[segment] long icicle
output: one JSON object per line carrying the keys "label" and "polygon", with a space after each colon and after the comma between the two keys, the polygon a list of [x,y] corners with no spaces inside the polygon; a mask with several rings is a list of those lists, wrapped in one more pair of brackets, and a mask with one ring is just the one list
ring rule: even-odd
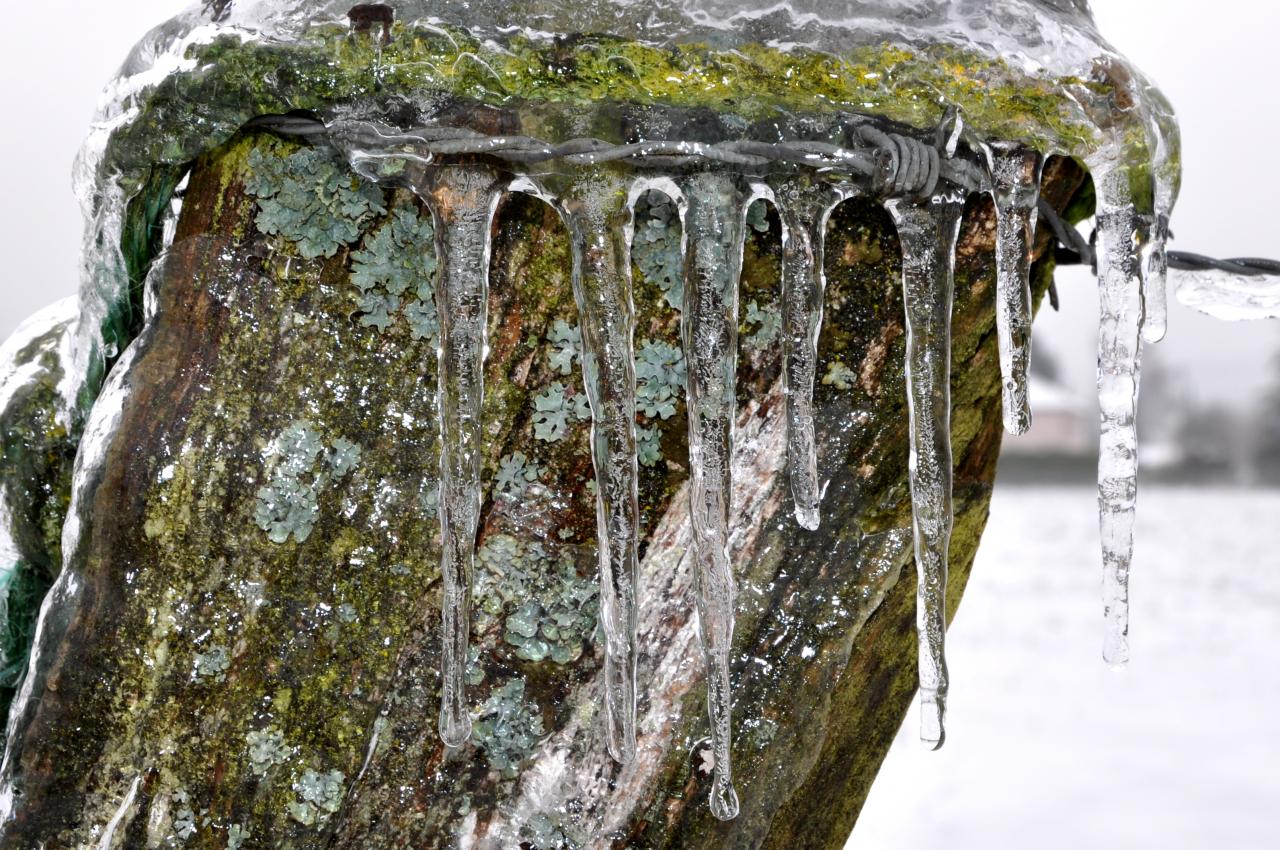
{"label": "long icicle", "polygon": [[604,172],[576,181],[557,203],[572,240],[574,290],[580,316],[583,374],[592,413],[591,441],[597,488],[597,515],[602,619],[606,650],[605,667],[608,746],[613,757],[623,764],[634,759],[636,747],[637,592],[639,511],[636,436],[636,377],[633,357],[635,317],[632,294],[630,249],[633,227],[627,180],[611,172]]}
{"label": "long icicle", "polygon": [[479,166],[454,166],[428,171],[423,192],[436,220],[437,253],[440,261],[435,291],[440,327],[438,407],[441,427],[441,472],[438,504],[442,538],[441,569],[443,585],[442,615],[443,623],[442,690],[439,729],[446,745],[458,747],[470,737],[471,719],[465,693],[465,671],[470,629],[470,613],[475,547],[481,503],[483,375],[487,346],[488,281],[493,217],[503,189],[494,173]]}
{"label": "long icicle", "polygon": [[797,522],[805,529],[815,530],[819,527],[821,488],[818,478],[813,396],[816,377],[819,338],[822,326],[825,288],[824,262],[825,230],[832,211],[845,195],[834,187],[806,176],[787,178],[775,188],[774,196],[783,226],[782,298],[784,378],[787,404],[789,473]]}
{"label": "long icicle", "polygon": [[1149,238],[1150,218],[1138,214],[1132,201],[1129,168],[1107,163],[1092,168],[1098,192],[1098,271],[1100,311],[1098,373],[1101,425],[1099,476],[1100,525],[1104,570],[1103,587],[1106,628],[1103,653],[1105,662],[1117,668],[1126,664],[1129,657],[1129,574],[1133,555],[1138,471],[1136,412],[1139,385],[1143,318],[1143,257]]}
{"label": "long icicle", "polygon": [[950,432],[951,317],[953,304],[955,252],[964,205],[963,194],[937,196],[928,203],[894,200],[886,205],[896,224],[903,255],[903,275],[907,341],[907,374],[911,452],[909,468],[918,577],[917,616],[922,741],[936,750],[945,741],[945,710],[949,683],[945,658],[946,598],[950,539],[953,525],[952,485],[953,477]]}
{"label": "long icicle", "polygon": [[1031,354],[1033,316],[1030,277],[1034,236],[1037,222],[1039,191],[1045,158],[1036,151],[1015,143],[998,143],[985,146],[997,216],[996,263],[997,270],[996,305],[998,340],[1002,378],[1003,417],[1006,430],[1013,435],[1023,434],[1030,428],[1032,416],[1028,395],[1028,376]]}
{"label": "long icicle", "polygon": [[1168,109],[1164,116],[1154,115],[1148,124],[1148,141],[1153,150],[1153,160],[1151,165],[1153,192],[1153,216],[1151,220],[1149,245],[1143,268],[1143,340],[1152,344],[1161,342],[1168,332],[1168,299],[1167,292],[1168,270],[1167,244],[1170,237],[1170,220],[1180,188],[1180,171],[1178,163],[1181,155],[1181,139],[1176,123],[1172,121],[1172,109],[1159,91],[1149,86],[1148,93]]}
{"label": "long icicle", "polygon": [[707,172],[690,176],[682,187],[687,202],[683,336],[688,378],[690,497],[698,617],[707,667],[707,698],[715,763],[710,805],[714,815],[723,821],[736,817],[740,806],[732,783],[730,655],[735,618],[735,585],[728,549],[735,408],[739,278],[741,273],[746,211],[751,197],[734,176]]}

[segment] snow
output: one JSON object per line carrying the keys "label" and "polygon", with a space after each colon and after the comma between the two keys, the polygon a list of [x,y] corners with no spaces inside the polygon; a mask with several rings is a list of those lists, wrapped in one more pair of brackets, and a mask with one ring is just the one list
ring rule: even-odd
{"label": "snow", "polygon": [[1058,849],[1195,850],[1211,847],[1251,850],[1275,847],[1280,791],[1280,739],[1268,734],[1280,695],[1274,648],[1280,645],[1280,572],[1274,550],[1280,491],[1205,488],[1167,489],[1148,486],[1142,492],[1137,531],[1143,570],[1135,575],[1133,665],[1118,674],[1097,661],[1096,514],[1087,487],[997,489],[990,523],[965,598],[948,637],[948,654],[957,676],[949,703],[953,734],[940,754],[921,753],[910,721],[904,724],[848,845],[851,850],[1017,847]]}

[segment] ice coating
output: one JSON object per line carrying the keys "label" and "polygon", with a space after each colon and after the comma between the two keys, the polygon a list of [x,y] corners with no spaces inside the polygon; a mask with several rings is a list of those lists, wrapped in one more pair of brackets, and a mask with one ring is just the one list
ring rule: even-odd
{"label": "ice coating", "polygon": [[1218,319],[1233,321],[1280,318],[1280,275],[1245,275],[1172,270],[1169,274],[1175,283],[1177,300],[1182,304]]}
{"label": "ice coating", "polygon": [[440,326],[439,401],[442,440],[439,509],[442,541],[443,617],[442,687],[440,723],[441,738],[450,746],[460,746],[471,734],[471,717],[465,694],[465,669],[470,631],[470,614],[476,538],[481,506],[483,376],[487,345],[489,259],[491,247],[490,230],[502,187],[497,175],[485,167],[461,166],[430,171],[426,194],[437,222],[437,251],[440,263],[436,292]]}
{"label": "ice coating", "polygon": [[1023,434],[1030,428],[1032,416],[1028,395],[1028,375],[1031,353],[1032,299],[1030,281],[1031,263],[1038,211],[1039,189],[1044,161],[1039,153],[1023,146],[999,143],[986,146],[986,154],[991,173],[997,217],[996,252],[997,277],[996,286],[996,315],[1002,377],[1003,414],[1006,430],[1013,435]]}
{"label": "ice coating", "polygon": [[[188,163],[260,115],[311,111],[335,134],[346,121],[392,122],[381,142],[347,150],[361,174],[405,186],[389,163],[408,159],[420,173],[411,184],[436,214],[440,256],[442,487],[439,507],[444,546],[442,737],[453,746],[465,741],[471,724],[462,678],[469,627],[469,581],[482,495],[479,455],[489,230],[502,185],[525,180],[560,210],[572,231],[596,466],[610,751],[622,761],[634,753],[636,558],[634,375],[627,253],[632,169],[668,183],[686,206],[686,357],[689,367],[691,503],[715,765],[714,812],[732,818],[730,661],[733,630],[733,576],[726,549],[729,461],[732,457],[738,277],[746,204],[767,182],[785,226],[783,332],[791,485],[799,524],[816,528],[820,496],[811,408],[822,308],[822,235],[833,204],[852,190],[885,198],[903,237],[913,455],[911,473],[920,578],[919,617],[924,740],[941,745],[947,683],[943,652],[950,483],[947,327],[955,235],[965,192],[993,191],[1000,211],[998,302],[1007,425],[1015,434],[1026,427],[1025,368],[1031,303],[1027,283],[1039,169],[1049,153],[1088,157],[1100,188],[1103,308],[1099,382],[1103,398],[1102,526],[1108,581],[1109,658],[1121,657],[1132,541],[1133,413],[1142,309],[1152,335],[1162,334],[1163,243],[1176,194],[1180,151],[1171,111],[1161,95],[1098,36],[1084,0],[673,0],[551,4],[535,0],[404,0],[388,41],[348,33],[349,0],[234,0],[199,4],[143,39],[108,90],[76,173],[87,222],[79,320],[62,388],[67,422],[83,421],[113,356],[135,335],[133,294],[158,251],[151,238]],[[935,128],[950,109],[963,114],[965,151],[942,160]],[[475,145],[514,141],[528,151],[566,145],[561,157],[491,160]],[[577,53],[572,74],[556,63],[559,37],[579,33],[611,34]],[[286,60],[299,64],[292,79],[273,76]],[[1275,303],[1274,284],[1247,304]],[[886,136],[870,119],[895,121]]]}
{"label": "ice coating", "polygon": [[814,430],[813,395],[817,368],[818,344],[823,318],[825,284],[823,267],[826,226],[831,213],[844,196],[843,192],[824,182],[802,177],[783,180],[773,193],[783,224],[783,321],[782,340],[789,435],[788,458],[792,492],[797,522],[806,529],[817,530],[820,520],[821,485],[818,479],[816,440]]}
{"label": "ice coating", "polygon": [[736,818],[739,802],[732,785],[730,656],[734,629],[735,583],[728,548],[737,358],[738,294],[747,208],[756,195],[737,177],[705,172],[689,178],[682,187],[687,207],[685,219],[685,300],[683,314],[683,339],[688,372],[687,402],[689,419],[690,517],[693,531],[697,612],[707,670],[707,700],[715,765],[710,807],[718,819]]}
{"label": "ice coating", "polygon": [[909,468],[918,577],[917,620],[922,742],[935,750],[944,744],[946,703],[949,681],[944,649],[949,548],[953,523],[950,378],[951,366],[951,317],[954,289],[955,249],[964,207],[964,196],[955,193],[938,196],[925,203],[896,201],[887,205],[897,227],[903,253],[903,283],[907,338],[906,367],[912,452]]}
{"label": "ice coating", "polygon": [[1119,667],[1129,660],[1129,575],[1133,557],[1138,465],[1136,414],[1140,375],[1143,310],[1143,257],[1149,242],[1150,220],[1132,207],[1127,171],[1107,163],[1094,164],[1095,183],[1098,190],[1098,270],[1100,315],[1099,334],[1098,378],[1101,419],[1101,437],[1098,482],[1103,565],[1103,591],[1105,627],[1103,657],[1108,664]]}
{"label": "ice coating", "polygon": [[637,579],[639,531],[638,468],[636,444],[636,380],[634,358],[635,314],[631,291],[632,194],[627,179],[616,173],[605,172],[578,177],[557,204],[571,236],[574,261],[573,279],[582,332],[582,372],[592,415],[592,452],[596,478],[597,524],[601,590],[601,619],[605,642],[605,683],[608,748],[615,759],[625,764],[635,757]]}

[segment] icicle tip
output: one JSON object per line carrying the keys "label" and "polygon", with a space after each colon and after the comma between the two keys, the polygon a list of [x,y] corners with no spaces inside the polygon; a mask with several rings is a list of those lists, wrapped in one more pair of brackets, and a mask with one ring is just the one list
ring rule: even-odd
{"label": "icicle tip", "polygon": [[939,694],[935,693],[931,694],[922,691],[920,709],[920,737],[923,744],[932,751],[940,750],[945,742],[945,699]]}
{"label": "icicle tip", "polygon": [[710,793],[710,807],[713,814],[718,820],[725,821],[735,820],[740,811],[740,804],[736,791],[730,783],[723,783],[717,782]]}

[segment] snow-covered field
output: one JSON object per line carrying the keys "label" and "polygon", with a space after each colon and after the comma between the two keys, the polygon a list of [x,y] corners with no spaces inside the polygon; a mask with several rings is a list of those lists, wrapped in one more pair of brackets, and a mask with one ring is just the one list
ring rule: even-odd
{"label": "snow-covered field", "polygon": [[997,492],[989,531],[948,644],[952,684],[947,745],[938,753],[926,753],[916,739],[916,712],[909,714],[848,846],[852,850],[994,850],[1276,850],[1280,841],[1280,492],[1210,488],[1160,489],[1148,485],[1139,495],[1138,552],[1132,580],[1132,663],[1127,671],[1113,673],[1100,660],[1102,625],[1095,497],[1087,488],[1006,488]]}

